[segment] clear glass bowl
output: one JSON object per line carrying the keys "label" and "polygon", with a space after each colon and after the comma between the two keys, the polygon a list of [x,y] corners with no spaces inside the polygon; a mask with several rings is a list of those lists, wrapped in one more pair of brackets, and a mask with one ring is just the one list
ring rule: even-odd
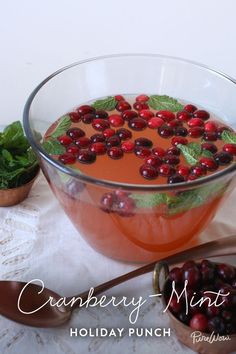
{"label": "clear glass bowl", "polygon": [[[31,94],[24,109],[24,126],[28,139],[39,157],[42,169],[51,188],[68,216],[81,234],[93,248],[112,258],[134,262],[147,262],[174,253],[180,249],[187,248],[198,242],[197,236],[209,223],[222,203],[234,187],[236,165],[234,164],[209,176],[191,182],[172,185],[149,185],[121,184],[93,178],[83,174],[79,174],[54,160],[42,149],[38,140],[38,131],[43,136],[51,124],[60,116],[72,108],[96,98],[118,94],[164,94],[191,102],[203,107],[219,117],[234,129],[236,125],[236,82],[229,77],[206,67],[186,60],[158,55],[134,54],[101,57],[76,63],[58,71],[43,81]],[[101,209],[100,200],[104,194],[118,190],[129,194],[134,193],[150,199],[156,193],[170,197],[171,202],[154,207],[137,208],[132,216],[122,216],[118,212],[108,213]]]}

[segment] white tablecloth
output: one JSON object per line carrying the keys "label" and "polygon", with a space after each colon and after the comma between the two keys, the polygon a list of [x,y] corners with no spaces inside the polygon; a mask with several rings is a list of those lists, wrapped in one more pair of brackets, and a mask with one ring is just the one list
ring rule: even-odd
{"label": "white tablecloth", "polygon": [[[129,271],[135,268],[135,266],[121,263],[102,256],[88,246],[75,229],[52,194],[43,176],[40,176],[27,200],[17,206],[9,208],[0,208],[0,278],[28,281],[35,278],[43,279],[46,287],[53,289],[64,296],[77,294],[93,286]],[[56,329],[39,329],[26,327],[12,322],[0,316],[0,354],[15,354],[36,353],[45,354],[61,354],[94,353],[98,354],[143,353],[189,354],[193,352],[178,342],[173,332],[170,337],[130,337],[126,335],[121,338],[107,337],[102,338],[90,337],[82,338],[70,337],[69,332],[70,327],[76,328],[103,327],[107,328],[116,327],[132,327],[128,320],[131,309],[120,306],[116,308],[111,306],[103,309],[99,307],[79,310],[75,312],[70,323]],[[209,227],[204,231],[204,238],[212,239],[233,234],[236,230],[235,210],[236,200],[236,189],[227,204],[222,209]],[[153,294],[151,273],[114,288],[105,294],[117,296],[138,297],[148,298],[148,294]],[[168,327],[168,319],[158,301],[149,299],[142,309],[135,327]],[[235,257],[227,257],[226,261],[233,262]]]}

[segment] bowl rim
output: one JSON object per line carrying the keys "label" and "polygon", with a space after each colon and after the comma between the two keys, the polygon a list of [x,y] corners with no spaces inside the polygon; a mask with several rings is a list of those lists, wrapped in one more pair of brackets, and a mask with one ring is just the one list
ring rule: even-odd
{"label": "bowl rim", "polygon": [[164,59],[176,61],[196,66],[220,77],[236,85],[236,80],[223,72],[213,69],[206,65],[190,60],[179,57],[150,53],[121,53],[119,54],[113,54],[93,57],[83,60],[77,61],[69,65],[62,67],[47,77],[40,83],[36,87],[29,96],[25,104],[23,112],[23,124],[26,135],[32,147],[38,155],[48,162],[51,165],[60,171],[70,176],[86,183],[98,185],[109,188],[121,188],[126,190],[141,191],[172,191],[182,189],[190,189],[193,187],[201,186],[225,176],[236,170],[236,163],[233,163],[224,169],[210,175],[192,181],[188,181],[174,184],[153,184],[151,185],[116,182],[109,180],[95,178],[65,166],[58,161],[52,158],[49,154],[45,152],[40,143],[36,142],[33,132],[30,127],[29,114],[31,106],[37,94],[43,86],[57,75],[76,66],[85,64],[91,62],[109,59],[113,59],[129,57],[144,57]]}

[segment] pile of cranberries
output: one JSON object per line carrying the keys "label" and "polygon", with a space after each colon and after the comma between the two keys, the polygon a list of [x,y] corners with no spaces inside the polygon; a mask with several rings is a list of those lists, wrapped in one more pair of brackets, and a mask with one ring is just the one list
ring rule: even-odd
{"label": "pile of cranberries", "polygon": [[136,208],[134,199],[129,196],[129,195],[130,194],[120,190],[116,190],[116,191],[109,193],[104,194],[101,199],[100,203],[101,207],[102,210],[108,213],[116,213],[121,216],[125,217],[134,216],[135,206]]}
{"label": "pile of cranberries", "polygon": [[[210,333],[214,332],[221,335],[228,334],[236,334],[236,269],[232,266],[225,264],[220,264],[214,263],[208,260],[203,260],[199,263],[192,261],[188,261],[181,267],[175,267],[170,271],[166,285],[166,289],[165,300],[167,305],[169,302],[169,309],[175,317],[185,324],[189,326],[194,330]],[[177,293],[180,295],[184,288],[184,284],[186,280],[188,281],[186,290],[188,305],[188,314],[186,314],[186,308],[185,297],[181,297],[179,302],[176,295],[171,297],[174,280]],[[228,296],[221,296],[215,301],[219,292]],[[197,306],[190,306],[190,302],[193,297],[192,304]],[[202,305],[199,304],[201,299]]]}
{"label": "pile of cranberries", "polygon": [[[73,164],[77,161],[84,164],[90,164],[96,161],[97,156],[106,154],[109,158],[117,160],[122,158],[126,154],[132,153],[144,161],[138,171],[143,178],[151,180],[161,176],[166,178],[169,184],[178,183],[199,178],[210,172],[217,170],[219,166],[230,164],[236,154],[236,144],[225,144],[220,152],[214,142],[221,138],[222,131],[231,129],[225,126],[220,126],[218,122],[209,119],[210,115],[207,111],[199,109],[191,104],[185,105],[182,111],[176,113],[166,110],[155,111],[150,109],[148,103],[149,97],[143,94],[136,97],[133,107],[120,95],[115,96],[116,102],[116,112],[111,114],[104,110],[97,110],[89,105],[82,105],[73,112],[69,113],[72,123],[91,124],[96,133],[88,137],[83,129],[73,126],[67,130],[66,134],[58,138],[59,142],[66,147],[66,152],[59,156],[59,161],[65,164]],[[201,143],[202,150],[206,150],[212,153],[212,157],[201,157],[196,166],[180,165],[180,149],[176,146],[179,144],[188,145],[188,138],[203,138],[205,142]],[[144,136],[132,140],[132,131],[142,131],[146,129],[155,129],[160,137],[170,140],[170,147],[166,150],[154,145],[152,141]]]}

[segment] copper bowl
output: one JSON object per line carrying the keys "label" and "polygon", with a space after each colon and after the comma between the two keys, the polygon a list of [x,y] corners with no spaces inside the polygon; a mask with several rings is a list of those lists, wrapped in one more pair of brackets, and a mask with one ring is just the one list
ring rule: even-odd
{"label": "copper bowl", "polygon": [[27,183],[21,186],[15,188],[5,189],[0,189],[0,207],[5,207],[12,206],[18,204],[28,197],[30,191],[33,185],[39,174],[40,169],[39,167],[36,173],[36,174],[33,179],[32,179]]}
{"label": "copper bowl", "polygon": [[[170,322],[170,326],[174,329],[176,335],[179,341],[196,352],[202,354],[228,354],[232,353],[236,351],[236,334],[230,335],[220,335],[220,337],[229,337],[229,340],[220,340],[220,339],[211,342],[212,338],[212,334],[198,331],[199,339],[201,338],[201,341],[193,340],[193,333],[197,331],[192,330],[192,328],[186,325],[179,320],[167,309],[166,312],[169,317]],[[165,294],[167,290],[167,280],[169,272],[169,268],[167,263],[163,262],[158,262],[155,267],[153,277],[153,285],[155,293],[163,293],[162,302],[165,309],[167,305],[165,299]],[[164,284],[160,287],[160,276],[163,269],[165,275]],[[214,337],[217,339],[217,335]]]}

